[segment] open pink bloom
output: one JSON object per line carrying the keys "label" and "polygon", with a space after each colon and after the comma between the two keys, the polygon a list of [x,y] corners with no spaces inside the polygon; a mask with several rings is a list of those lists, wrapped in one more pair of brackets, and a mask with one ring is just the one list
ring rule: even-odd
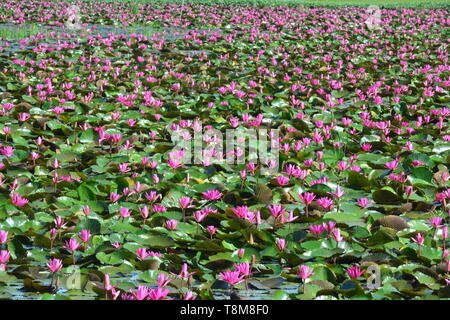
{"label": "open pink bloom", "polygon": [[310,278],[314,273],[313,274],[314,269],[311,267],[306,266],[308,265],[301,265],[298,270],[298,272],[297,274],[300,278],[304,280]]}
{"label": "open pink bloom", "polygon": [[196,210],[198,211],[195,211],[193,215],[195,220],[196,220],[196,222],[200,223],[202,220],[208,216],[208,212],[206,211],[200,210]]}
{"label": "open pink bloom", "polygon": [[327,193],[339,199],[342,198],[345,193],[345,192],[341,190],[340,186],[337,186],[336,189],[337,190],[333,193],[329,192]]}
{"label": "open pink bloom", "polygon": [[54,222],[55,226],[59,229],[63,228],[68,223],[65,223],[63,218],[59,216],[57,216],[54,220]]}
{"label": "open pink bloom", "polygon": [[234,271],[227,271],[219,273],[219,279],[227,283],[232,286],[237,284],[243,281],[245,277],[245,276],[240,274],[242,273],[238,270]]}
{"label": "open pink bloom", "polygon": [[314,193],[306,192],[302,194],[298,194],[299,197],[301,201],[302,202],[306,205],[308,205],[312,203],[315,198],[316,197]]}
{"label": "open pink bloom", "polygon": [[432,217],[430,220],[431,225],[435,228],[441,228],[444,226],[442,225],[443,219],[441,217],[435,216],[436,217]]}
{"label": "open pink bloom", "polygon": [[146,199],[152,203],[157,201],[158,199],[162,199],[162,195],[157,193],[156,191],[149,191],[151,192],[146,192],[145,195]]}
{"label": "open pink bloom", "polygon": [[220,191],[216,190],[209,190],[205,192],[202,192],[202,195],[206,198],[204,199],[211,200],[217,200],[221,198],[223,194]]}
{"label": "open pink bloom", "polygon": [[285,186],[289,184],[289,178],[288,178],[284,176],[277,176],[276,178],[277,184],[281,186]]}
{"label": "open pink bloom", "polygon": [[423,245],[425,240],[425,238],[421,235],[423,234],[419,233],[416,236],[416,237],[411,238],[413,242],[414,242],[419,245]]}
{"label": "open pink bloom", "polygon": [[365,208],[367,207],[369,203],[369,199],[367,198],[361,198],[357,200],[358,207],[359,205],[361,208]]}
{"label": "open pink bloom", "polygon": [[322,208],[326,209],[330,208],[333,204],[333,200],[327,197],[322,197],[317,200],[317,202]]}
{"label": "open pink bloom", "polygon": [[276,204],[269,206],[268,208],[272,216],[276,218],[283,214],[286,210],[283,206]]}
{"label": "open pink bloom", "polygon": [[76,238],[72,238],[68,241],[65,241],[66,245],[63,247],[66,249],[73,252],[77,250],[81,245],[82,244],[78,243]]}
{"label": "open pink bloom", "polygon": [[171,167],[173,169],[177,168],[182,166],[182,165],[179,161],[175,160],[168,160],[168,164],[170,168]]}
{"label": "open pink bloom", "polygon": [[121,244],[117,242],[115,242],[111,244],[114,248],[119,249],[121,246]]}
{"label": "open pink bloom", "polygon": [[120,215],[124,218],[126,218],[130,217],[131,213],[131,210],[128,208],[120,208],[119,211]]}
{"label": "open pink bloom", "polygon": [[14,153],[15,149],[14,148],[10,146],[7,146],[3,148],[0,148],[0,152],[6,157],[11,157]]}
{"label": "open pink bloom", "polygon": [[186,208],[191,204],[192,200],[190,197],[188,197],[184,196],[179,199],[179,203],[182,208],[184,209]]}
{"label": "open pink bloom", "polygon": [[118,300],[116,299],[120,296],[121,292],[120,290],[117,290],[114,288],[111,289],[112,300]]}
{"label": "open pink bloom", "polygon": [[324,229],[323,225],[319,225],[321,224],[317,225],[313,225],[309,227],[309,231],[314,234],[318,235],[323,234],[321,233],[325,230]]}
{"label": "open pink bloom", "polygon": [[330,233],[334,230],[336,223],[334,221],[330,221],[327,223],[325,222],[321,225],[323,225],[324,229],[325,230],[329,233]]}
{"label": "open pink bloom", "polygon": [[121,197],[122,196],[115,193],[116,192],[111,192],[110,195],[110,202],[113,203],[117,202]]}
{"label": "open pink bloom", "polygon": [[355,265],[345,271],[347,272],[347,273],[351,279],[355,279],[355,280],[359,278],[364,272],[365,271],[359,270],[361,269],[357,266]]}
{"label": "open pink bloom", "polygon": [[161,273],[158,275],[157,282],[158,287],[164,287],[168,285],[172,280],[172,279],[165,274],[163,273]]}
{"label": "open pink bloom", "polygon": [[341,242],[344,240],[344,236],[343,238],[340,233],[340,229],[338,228],[334,229],[333,229],[330,235],[336,242]]}
{"label": "open pink bloom", "polygon": [[146,249],[144,248],[138,248],[136,252],[136,256],[141,260],[143,260],[149,256],[149,255]]}
{"label": "open pink bloom", "polygon": [[11,203],[16,206],[21,207],[25,206],[25,205],[30,201],[26,199],[21,197],[18,193],[13,193],[10,195],[11,201]]}
{"label": "open pink bloom", "polygon": [[248,261],[245,261],[244,263],[238,264],[234,266],[235,270],[239,271],[245,277],[249,276],[252,274],[251,269],[251,267]]}
{"label": "open pink bloom", "polygon": [[147,297],[149,293],[149,288],[141,285],[140,287],[139,285],[136,291],[133,291],[133,289],[130,289],[130,293],[134,296],[135,300],[145,300]]}
{"label": "open pink bloom", "polygon": [[399,160],[396,159],[396,160],[389,162],[385,163],[385,166],[387,169],[394,170],[398,167],[399,164]]}
{"label": "open pink bloom", "polygon": [[151,300],[163,300],[168,295],[169,291],[168,289],[163,289],[159,287],[155,289],[149,289],[148,294],[148,299]]}
{"label": "open pink bloom", "polygon": [[[298,216],[294,216],[294,212],[291,210],[289,213],[288,217],[284,220],[287,222],[292,222],[298,219],[300,217]],[[282,217],[284,217],[283,215]]]}
{"label": "open pink bloom", "polygon": [[51,259],[50,258],[49,263],[46,264],[49,270],[53,273],[55,273],[61,270],[62,266],[63,266],[62,261],[63,260],[58,259],[54,258],[56,259]]}
{"label": "open pink bloom", "polygon": [[131,171],[132,170],[128,167],[129,165],[129,163],[123,163],[119,164],[119,171],[124,173],[127,172]]}

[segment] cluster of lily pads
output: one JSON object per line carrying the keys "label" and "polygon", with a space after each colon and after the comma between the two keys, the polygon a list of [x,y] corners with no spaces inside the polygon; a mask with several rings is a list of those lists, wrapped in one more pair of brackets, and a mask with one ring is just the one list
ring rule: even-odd
{"label": "cluster of lily pads", "polygon": [[[450,297],[450,264],[448,247],[450,134],[450,69],[449,60],[450,28],[449,9],[383,9],[380,28],[367,28],[364,8],[229,7],[191,4],[184,8],[183,20],[191,22],[179,37],[115,34],[101,35],[91,31],[79,34],[39,35],[20,40],[21,48],[0,59],[0,298],[179,299],[434,299]],[[187,141],[198,132],[269,128],[279,130],[278,172],[263,174],[269,163],[256,160],[232,165],[221,160],[225,153],[209,152],[200,163],[186,164],[171,137],[182,131]],[[131,18],[121,3],[88,8],[82,1],[85,23],[156,20],[170,24],[178,5],[144,6]],[[67,5],[62,0],[41,8],[38,1],[5,1],[0,5],[3,22],[65,22],[58,9]],[[240,142],[231,153],[249,153]],[[7,52],[12,44],[2,43],[2,51]],[[211,137],[202,142],[207,146],[215,141]]]}

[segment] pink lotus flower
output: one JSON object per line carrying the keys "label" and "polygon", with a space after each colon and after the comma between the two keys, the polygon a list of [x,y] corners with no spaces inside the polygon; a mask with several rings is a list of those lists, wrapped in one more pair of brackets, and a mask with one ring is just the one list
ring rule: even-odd
{"label": "pink lotus flower", "polygon": [[122,172],[128,172],[132,170],[129,168],[128,167],[129,163],[123,163],[119,164],[119,171]]}
{"label": "pink lotus flower", "polygon": [[286,210],[283,206],[276,204],[268,207],[269,210],[272,216],[276,218],[283,214]]}
{"label": "pink lotus flower", "polygon": [[217,200],[221,198],[223,194],[217,190],[209,190],[205,192],[202,192],[202,196],[203,195],[205,199],[210,200]]}
{"label": "pink lotus flower", "polygon": [[278,176],[277,175],[276,180],[278,184],[278,185],[283,186],[284,186],[288,185],[289,181],[289,178],[288,178],[284,176]]}
{"label": "pink lotus flower", "polygon": [[359,270],[361,269],[357,266],[355,265],[350,268],[346,269],[346,271],[350,278],[353,279],[357,280],[364,272],[365,271]]}
{"label": "pink lotus flower", "polygon": [[308,265],[301,265],[298,270],[297,276],[304,280],[305,280],[311,277],[314,273],[313,274],[314,269],[311,267],[306,266]]}
{"label": "pink lotus flower", "polygon": [[339,199],[342,198],[345,193],[345,192],[341,190],[340,186],[337,186],[336,189],[337,190],[333,193],[329,192],[327,193]]}
{"label": "pink lotus flower", "polygon": [[144,207],[139,208],[139,211],[143,219],[147,219],[149,216],[149,208],[146,206],[142,206]]}
{"label": "pink lotus flower", "polygon": [[111,192],[110,195],[110,202],[113,203],[117,202],[121,197],[122,196],[115,193],[116,192]]}
{"label": "pink lotus flower", "polygon": [[416,236],[416,237],[411,238],[413,242],[414,242],[419,245],[423,245],[425,240],[425,238],[421,235],[423,234],[419,233]]}
{"label": "pink lotus flower", "polygon": [[150,300],[164,300],[164,297],[165,299],[169,292],[169,290],[168,289],[164,289],[157,287],[159,288],[153,289],[149,289],[148,294],[149,301]]}
{"label": "pink lotus flower", "polygon": [[329,233],[330,233],[334,230],[336,223],[334,221],[330,221],[327,223],[325,222],[321,225],[323,225],[324,229],[325,230]]}
{"label": "pink lotus flower", "polygon": [[172,219],[165,221],[165,225],[166,229],[167,229],[171,231],[175,230],[177,226],[178,221],[173,219]]}
{"label": "pink lotus flower", "polygon": [[251,269],[251,267],[248,261],[243,262],[234,266],[235,270],[239,271],[244,277],[248,277],[249,276],[252,274]]}
{"label": "pink lotus flower", "polygon": [[333,204],[333,200],[327,197],[322,197],[317,200],[317,202],[322,208],[326,209],[330,208]]}
{"label": "pink lotus flower", "polygon": [[188,207],[191,204],[192,200],[190,197],[184,196],[180,198],[179,201],[180,206],[184,209]]}
{"label": "pink lotus flower", "polygon": [[227,271],[219,273],[219,279],[227,283],[232,286],[233,286],[243,281],[245,276],[243,275],[241,275],[240,271],[236,270],[237,271]]}
{"label": "pink lotus flower", "polygon": [[212,236],[217,232],[217,229],[213,226],[208,226],[206,229],[208,233]]}
{"label": "pink lotus flower", "polygon": [[237,252],[239,259],[242,259],[243,258],[245,253],[245,249],[243,248],[239,248]]}
{"label": "pink lotus flower", "polygon": [[131,213],[131,210],[128,208],[122,207],[124,208],[120,208],[119,211],[120,215],[124,218],[126,218],[130,217]]}
{"label": "pink lotus flower", "polygon": [[65,223],[63,218],[59,216],[57,216],[54,220],[54,222],[55,226],[59,229],[63,228],[67,223]]}
{"label": "pink lotus flower", "polygon": [[358,207],[359,205],[361,208],[365,208],[367,207],[369,203],[369,199],[367,198],[361,198],[357,200]]}
{"label": "pink lotus flower", "polygon": [[50,258],[49,263],[46,264],[49,270],[53,273],[55,273],[61,270],[63,266],[62,261],[63,260],[58,259],[54,258],[56,259],[51,259]]}
{"label": "pink lotus flower", "polygon": [[318,235],[323,234],[321,233],[325,230],[324,229],[323,225],[319,225],[321,224],[317,225],[313,225],[309,227],[309,231],[313,234]]}
{"label": "pink lotus flower", "polygon": [[10,196],[12,204],[18,207],[22,207],[26,205],[26,204],[30,201],[26,199],[21,197],[18,193],[12,193]]}
{"label": "pink lotus flower", "polygon": [[18,117],[18,120],[22,122],[26,122],[30,117],[30,114],[26,113],[20,113]]}
{"label": "pink lotus flower", "polygon": [[302,194],[298,194],[299,197],[301,201],[302,202],[306,205],[308,205],[312,203],[315,198],[316,197],[314,193],[306,192]]}
{"label": "pink lotus flower", "polygon": [[184,279],[188,278],[194,274],[196,273],[194,272],[189,273],[188,271],[188,267],[187,263],[184,263],[181,268],[181,270],[179,274],[177,275],[172,273],[172,275],[173,275],[180,279]]}
{"label": "pink lotus flower", "polygon": [[396,159],[396,160],[389,162],[385,163],[385,167],[390,170],[394,170],[398,167],[399,163],[399,160]]}
{"label": "pink lotus flower", "polygon": [[308,212],[308,208],[309,204],[311,204],[315,198],[316,197],[314,193],[306,192],[302,194],[298,194],[299,197],[301,201],[302,202],[304,203],[306,207],[305,208],[306,215],[308,218],[309,213]]}
{"label": "pink lotus flower", "polygon": [[80,240],[85,243],[89,242],[91,236],[90,231],[91,230],[84,229],[82,231],[81,229],[81,234],[79,236]]}
{"label": "pink lotus flower", "polygon": [[432,217],[430,220],[431,225],[435,228],[442,228],[443,226],[442,221],[443,223],[443,219],[441,217],[435,216],[436,217]]}
{"label": "pink lotus flower", "polygon": [[161,288],[166,286],[173,280],[165,274],[163,273],[161,273],[158,275],[157,282],[158,287],[162,287]]}
{"label": "pink lotus flower", "polygon": [[91,213],[91,209],[90,207],[86,205],[87,206],[83,206],[82,209],[85,216],[87,216]]}
{"label": "pink lotus flower", "polygon": [[338,228],[334,229],[333,229],[330,235],[336,242],[342,242],[344,239],[345,238],[341,236],[340,229]]}
{"label": "pink lotus flower", "polygon": [[10,252],[7,250],[1,250],[0,253],[0,264],[5,264],[9,261],[10,257]]}
{"label": "pink lotus flower", "polygon": [[196,296],[194,295],[192,291],[187,291],[183,297],[183,300],[195,300]]}
{"label": "pink lotus flower", "polygon": [[2,245],[6,243],[7,241],[8,235],[8,231],[0,230],[0,245]]}
{"label": "pink lotus flower", "polygon": [[145,300],[147,297],[149,293],[149,288],[141,285],[140,287],[139,285],[136,291],[136,292],[131,289],[130,288],[130,293],[134,296],[135,300]]}
{"label": "pink lotus flower", "polygon": [[194,218],[196,221],[196,222],[200,223],[203,219],[207,217],[208,213],[207,211],[206,211],[199,210],[194,213]]}
{"label": "pink lotus flower", "polygon": [[70,251],[75,252],[81,245],[82,244],[78,243],[76,238],[72,238],[68,241],[65,241],[66,246],[65,244],[64,248]]}
{"label": "pink lotus flower", "polygon": [[6,146],[8,147],[1,148],[0,150],[3,156],[4,155],[6,157],[10,157],[14,154],[15,150],[15,149],[10,146]]}
{"label": "pink lotus flower", "polygon": [[145,195],[146,199],[152,203],[157,201],[158,199],[162,199],[162,195],[157,193],[156,191],[149,191],[151,192],[146,192]]}
{"label": "pink lotus flower", "polygon": [[284,239],[278,239],[277,241],[276,239],[276,244],[278,248],[280,251],[284,251],[287,245],[287,241]]}

